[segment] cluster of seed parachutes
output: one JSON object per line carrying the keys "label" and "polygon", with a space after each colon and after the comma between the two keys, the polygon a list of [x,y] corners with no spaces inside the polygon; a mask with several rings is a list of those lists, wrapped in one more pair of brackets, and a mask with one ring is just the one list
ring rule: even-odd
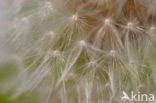
{"label": "cluster of seed parachutes", "polygon": [[40,91],[44,98],[44,103],[121,103],[122,91],[127,91],[155,92],[156,74],[155,65],[154,61],[156,56],[154,52],[155,48],[156,28],[155,21],[156,23],[156,7],[153,5],[156,4],[155,0],[101,0],[53,0],[49,1],[35,0],[15,0],[13,1],[5,0],[3,6],[11,9],[7,11],[7,16],[12,16],[12,18],[6,18],[8,22],[7,29],[7,34],[3,36],[3,40],[9,40],[6,44],[8,48],[11,47],[12,54],[11,58],[15,59],[18,65],[19,72],[16,79],[16,89],[12,97],[15,98],[24,93],[35,89],[36,90]]}

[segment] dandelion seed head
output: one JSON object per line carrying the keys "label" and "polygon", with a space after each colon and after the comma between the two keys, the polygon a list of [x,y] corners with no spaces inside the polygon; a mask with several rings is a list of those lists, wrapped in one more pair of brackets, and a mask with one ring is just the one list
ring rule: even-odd
{"label": "dandelion seed head", "polygon": [[[155,60],[154,50],[155,36],[154,36],[156,29],[154,24],[156,19],[155,14],[156,7],[151,3],[145,3],[146,0],[141,1],[142,5],[138,5],[139,0],[134,0],[135,3],[130,0],[124,0],[124,3],[121,3],[122,0],[66,0],[20,0],[3,0],[0,4],[0,21],[2,25],[0,25],[0,33],[2,36],[0,34],[0,58],[8,56],[11,54],[11,59],[15,60],[20,70],[18,71],[23,71],[27,75],[22,75],[21,79],[18,74],[17,76],[20,80],[16,89],[12,91],[16,93],[11,93],[13,96],[17,94],[21,95],[25,92],[34,91],[42,95],[46,94],[47,96],[41,103],[53,102],[58,101],[58,103],[62,102],[81,103],[99,102],[102,103],[110,101],[112,99],[120,97],[123,89],[127,92],[130,90],[137,90],[141,91],[142,86],[147,92],[149,88],[153,90],[156,82],[155,75],[155,65],[153,61]],[[150,74],[143,73],[145,69],[150,69]],[[106,96],[108,92],[98,92],[103,90],[107,89],[110,95]],[[146,36],[146,34],[151,35],[152,39]],[[139,65],[139,63],[144,63],[149,65]],[[143,83],[144,76],[148,78]],[[114,103],[121,102],[118,98],[117,102],[113,100]],[[39,91],[42,87],[47,89]],[[13,55],[17,55],[17,57],[12,58]],[[69,95],[75,93],[74,97]],[[51,97],[56,99],[51,101]],[[51,93],[58,94],[56,95],[51,95]],[[1,3],[6,2],[4,6]],[[9,86],[11,83],[5,84]],[[91,97],[95,94],[95,98]],[[147,7],[143,4],[149,5]],[[139,67],[144,69],[142,71]],[[147,88],[144,86],[148,84]],[[84,100],[82,99],[85,94]],[[135,58],[139,58],[136,61]],[[0,59],[1,62],[4,59]],[[17,84],[16,80],[14,84]]]}

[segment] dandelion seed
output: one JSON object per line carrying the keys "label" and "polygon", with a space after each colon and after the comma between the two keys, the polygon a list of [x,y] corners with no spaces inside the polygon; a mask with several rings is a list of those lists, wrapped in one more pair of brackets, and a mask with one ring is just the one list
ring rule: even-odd
{"label": "dandelion seed", "polygon": [[65,79],[65,81],[68,81],[69,79],[74,77],[74,73],[73,72],[69,72],[71,73],[68,73],[68,75]]}
{"label": "dandelion seed", "polygon": [[138,87],[139,89],[143,88],[143,85],[140,84]]}
{"label": "dandelion seed", "polygon": [[60,51],[57,50],[53,51],[53,55],[56,56],[60,55],[59,54],[59,52]]}
{"label": "dandelion seed", "polygon": [[54,36],[56,34],[54,32],[50,31],[49,34],[50,36]]}
{"label": "dandelion seed", "polygon": [[21,20],[24,21],[25,23],[28,22],[28,18],[26,17],[25,17]]}
{"label": "dandelion seed", "polygon": [[105,84],[106,87],[110,87],[110,83],[109,82]]}
{"label": "dandelion seed", "polygon": [[73,15],[72,18],[73,21],[77,21],[78,20],[78,16],[77,15]]}
{"label": "dandelion seed", "polygon": [[134,65],[135,63],[135,61],[131,60],[129,63],[129,64]]}
{"label": "dandelion seed", "polygon": [[109,23],[110,25],[110,18],[109,20],[108,18],[104,20],[104,23],[108,25]]}
{"label": "dandelion seed", "polygon": [[74,77],[74,73],[72,72],[70,72],[68,76],[70,77]]}
{"label": "dandelion seed", "polygon": [[153,33],[155,31],[155,27],[151,27],[150,29]]}
{"label": "dandelion seed", "polygon": [[89,66],[93,66],[95,63],[95,61],[90,61],[89,64]]}
{"label": "dandelion seed", "polygon": [[46,4],[46,7],[51,8],[52,7],[52,3],[50,2],[46,2],[45,6]]}
{"label": "dandelion seed", "polygon": [[128,28],[132,28],[133,24],[130,22],[127,24]]}
{"label": "dandelion seed", "polygon": [[115,50],[112,50],[108,53],[112,56],[115,56],[116,52]]}
{"label": "dandelion seed", "polygon": [[87,43],[83,40],[79,41],[79,43],[81,46],[85,46],[86,44]]}

